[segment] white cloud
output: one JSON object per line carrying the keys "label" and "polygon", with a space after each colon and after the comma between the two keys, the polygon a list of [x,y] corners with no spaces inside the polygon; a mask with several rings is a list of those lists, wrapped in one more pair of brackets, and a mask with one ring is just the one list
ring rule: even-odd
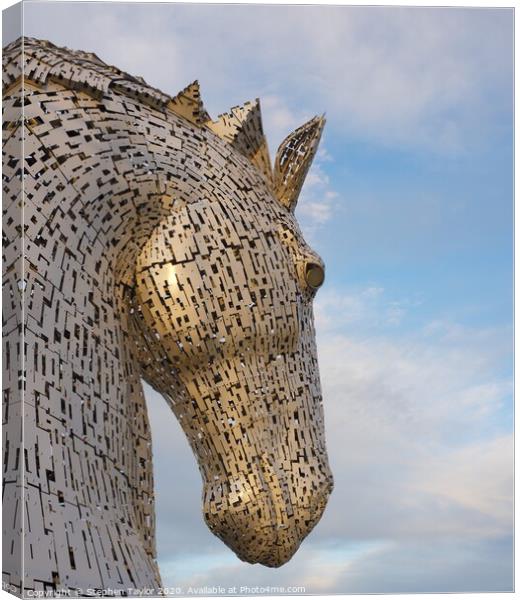
{"label": "white cloud", "polygon": [[307,240],[312,243],[317,233],[327,222],[331,220],[341,205],[339,194],[333,189],[329,178],[326,172],[324,163],[330,161],[327,151],[323,145],[322,152],[318,151],[308,173],[297,204],[296,215]]}
{"label": "white cloud", "polygon": [[163,577],[172,585],[179,586],[185,593],[190,587],[221,586],[227,589],[232,586],[252,588],[256,586],[263,587],[297,586],[305,588],[305,593],[320,594],[335,589],[344,576],[353,565],[392,546],[391,542],[380,541],[358,542],[346,542],[339,544],[305,544],[298,552],[298,560],[292,560],[287,564],[277,569],[270,569],[257,565],[247,565],[225,552],[208,554],[202,551],[197,554],[182,555],[162,565]]}
{"label": "white cloud", "polygon": [[330,287],[321,290],[314,303],[314,314],[317,327],[322,332],[338,331],[347,326],[355,328],[360,326],[365,330],[375,327],[389,327],[399,326],[409,309],[415,307],[420,302],[406,299],[402,300],[389,299],[385,293],[384,288],[377,286],[369,286],[361,289],[344,290],[340,291]]}
{"label": "white cloud", "polygon": [[[510,534],[512,527],[512,458],[510,424],[512,380],[499,372],[510,351],[508,333],[497,330],[474,330],[440,324],[410,333],[396,332],[390,338],[384,335],[350,333],[348,319],[334,329],[319,331],[319,360],[324,393],[328,445],[333,472],[337,474],[336,488],[317,534],[320,538],[335,535],[343,539],[368,539],[373,536],[396,540],[434,536],[484,537]],[[378,305],[367,302],[367,297],[379,298],[379,304],[384,306],[384,293],[376,288],[371,294],[364,291],[358,296],[343,296],[335,310],[340,315],[350,304],[358,312],[353,318],[370,320]],[[328,298],[329,316],[334,323],[333,301]]]}
{"label": "white cloud", "polygon": [[416,540],[394,544],[356,560],[337,583],[338,589],[346,590],[346,593],[409,593],[442,592],[493,592],[513,590],[513,564],[512,560],[513,542],[512,536],[491,540],[482,540],[474,539],[466,541],[454,538],[429,538],[428,542]]}
{"label": "white cloud", "polygon": [[291,107],[287,103],[286,98],[273,94],[264,94],[260,99],[263,125],[269,144],[273,161],[278,147],[288,134],[312,118],[314,115],[307,111]]}
{"label": "white cloud", "polygon": [[477,513],[490,516],[498,533],[506,533],[511,530],[513,511],[512,493],[513,485],[513,439],[511,435],[501,435],[492,439],[477,443],[472,443],[452,451],[446,456],[440,455],[431,458],[417,474],[415,486],[418,491],[425,492],[445,501]]}
{"label": "white cloud", "polygon": [[101,57],[138,74],[145,72],[149,82],[172,94],[197,76],[202,82],[210,110],[215,114],[226,110],[228,106],[256,96],[280,98],[281,106],[272,114],[278,125],[292,123],[293,114],[327,111],[330,128],[384,144],[427,147],[445,152],[462,151],[489,134],[501,116],[510,114],[511,106],[498,99],[512,96],[512,11],[502,10],[310,6],[101,5],[45,4],[27,3],[25,9],[26,33],[97,51]]}

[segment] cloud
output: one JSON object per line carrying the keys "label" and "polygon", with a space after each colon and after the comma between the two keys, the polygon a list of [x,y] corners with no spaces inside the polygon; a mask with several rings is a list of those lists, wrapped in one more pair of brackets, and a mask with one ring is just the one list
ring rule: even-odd
{"label": "cloud", "polygon": [[388,543],[382,542],[350,543],[346,542],[340,546],[327,544],[307,545],[298,551],[298,561],[293,560],[279,569],[270,569],[256,565],[247,565],[222,553],[208,557],[203,552],[196,556],[183,557],[171,563],[165,564],[163,568],[163,576],[167,571],[172,579],[185,593],[189,587],[220,586],[227,589],[235,585],[238,592],[242,588],[245,593],[255,587],[263,588],[266,595],[274,595],[281,587],[288,591],[307,593],[317,594],[335,589],[336,583],[342,579],[346,570],[352,564],[388,547]]}
{"label": "cloud", "polygon": [[406,593],[443,592],[486,592],[513,591],[513,563],[511,559],[513,551],[513,541],[512,534],[501,538],[465,541],[455,538],[429,539],[427,543],[423,541],[404,542],[387,546],[378,551],[353,562],[337,582],[338,589],[348,590],[348,593]]}
{"label": "cloud", "polygon": [[315,116],[308,111],[288,106],[286,98],[273,94],[264,94],[260,99],[261,104],[263,125],[271,150],[273,157],[279,145],[288,134]]}
{"label": "cloud", "polygon": [[325,149],[325,154],[317,154],[307,176],[299,198],[296,210],[296,215],[301,226],[303,232],[309,243],[313,242],[318,232],[327,222],[331,220],[340,207],[340,202],[339,195],[332,187],[324,165],[327,160],[322,157],[327,156]]}
{"label": "cloud", "polygon": [[489,440],[470,444],[452,451],[446,456],[441,454],[433,457],[425,464],[421,465],[421,470],[416,474],[415,489],[420,492],[428,494],[472,512],[489,516],[488,523],[492,523],[498,535],[507,533],[511,526],[513,509],[511,496],[514,452],[512,435],[502,435]]}
{"label": "cloud", "polygon": [[330,129],[381,144],[423,148],[450,153],[464,151],[496,130],[502,118],[511,119],[512,77],[512,11],[503,10],[314,6],[90,5],[26,3],[25,8],[26,33],[98,52],[102,58],[138,74],[145,73],[149,82],[172,94],[198,76],[202,83],[209,108],[215,114],[246,99],[277,97],[291,114],[273,111],[274,118],[289,125],[295,113],[313,114],[327,109]]}
{"label": "cloud", "polygon": [[396,540],[436,536],[484,537],[510,534],[512,525],[512,439],[510,431],[510,413],[512,404],[512,380],[500,372],[510,350],[509,333],[496,329],[470,329],[439,322],[411,332],[391,330],[391,336],[357,331],[350,323],[360,320],[370,323],[379,305],[384,315],[385,295],[380,286],[361,291],[360,295],[331,293],[322,305],[318,302],[318,344],[321,376],[323,385],[328,446],[333,472],[340,475],[329,506],[317,532],[318,537],[338,536],[343,539],[369,539],[373,537]]}
{"label": "cloud", "polygon": [[365,332],[378,330],[393,331],[402,323],[408,312],[417,308],[422,302],[420,297],[398,299],[389,297],[384,288],[376,285],[367,285],[363,287],[340,290],[336,288],[327,286],[321,290],[314,303],[314,313],[316,325],[321,333],[330,332],[341,330],[348,326],[350,332],[355,332],[361,329]]}

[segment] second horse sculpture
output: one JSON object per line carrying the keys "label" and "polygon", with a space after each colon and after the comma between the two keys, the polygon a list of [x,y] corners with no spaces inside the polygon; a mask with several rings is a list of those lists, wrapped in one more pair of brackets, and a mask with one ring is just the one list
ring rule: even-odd
{"label": "second horse sculpture", "polygon": [[[304,240],[293,215],[298,195],[318,144],[325,120],[316,117],[287,137],[279,149],[272,169],[257,102],[247,103],[212,121],[205,111],[195,82],[173,98],[87,53],[58,48],[48,42],[24,38],[4,49],[4,229],[6,376],[3,390],[7,417],[4,508],[4,534],[4,581],[18,590],[106,590],[131,595],[144,588],[159,590],[161,583],[155,559],[155,540],[151,441],[141,376],[165,397],[182,426],[197,459],[203,482],[203,513],[208,527],[245,561],[276,567],[288,561],[321,517],[333,484],[327,458],[311,302],[325,275],[322,261]],[[175,460],[172,456],[172,486],[175,480]],[[16,356],[16,348],[26,348],[23,356]]]}

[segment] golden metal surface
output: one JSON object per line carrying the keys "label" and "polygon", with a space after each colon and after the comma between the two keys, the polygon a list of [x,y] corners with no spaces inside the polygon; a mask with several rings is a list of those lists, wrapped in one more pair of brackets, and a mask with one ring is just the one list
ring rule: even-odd
{"label": "golden metal surface", "polygon": [[[316,117],[284,140],[272,169],[257,101],[243,105],[212,121],[204,109],[196,81],[173,98],[87,53],[59,48],[48,42],[25,38],[23,54],[19,40],[4,49],[4,309],[5,404],[4,521],[15,525],[4,537],[4,581],[20,590],[97,589],[134,590],[161,586],[156,562],[151,434],[140,380],[141,376],[165,397],[180,423],[196,456],[203,481],[203,515],[210,529],[245,561],[276,567],[288,561],[321,516],[333,485],[324,440],[323,416],[311,300],[323,279],[323,262],[304,240],[292,212],[319,141],[325,119]],[[22,512],[26,520],[22,578],[19,524]],[[20,88],[15,84],[23,79],[24,123],[21,118]],[[17,350],[23,329],[26,349],[23,358]],[[21,368],[25,367],[23,401],[19,392]],[[171,486],[175,486],[175,460],[172,456]],[[22,407],[24,445],[22,458],[16,451],[22,444]]]}

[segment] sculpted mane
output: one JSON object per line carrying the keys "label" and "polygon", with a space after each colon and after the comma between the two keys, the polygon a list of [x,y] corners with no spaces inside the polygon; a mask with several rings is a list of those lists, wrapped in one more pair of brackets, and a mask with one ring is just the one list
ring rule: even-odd
{"label": "sculpted mane", "polygon": [[83,92],[99,100],[108,90],[115,91],[144,105],[164,113],[172,112],[200,128],[208,129],[227,142],[250,161],[263,175],[267,183],[281,202],[289,208],[293,209],[319,143],[325,122],[324,117],[316,117],[289,135],[281,144],[276,155],[274,169],[271,164],[268,146],[263,130],[259,98],[236,107],[212,120],[202,102],[198,80],[194,81],[173,97],[149,85],[140,77],[133,76],[113,66],[106,64],[93,53],[58,47],[48,41],[24,37],[13,42],[3,49],[3,90],[5,95],[23,79],[27,83],[33,82],[38,85],[46,85],[48,81],[53,81],[69,89]]}

